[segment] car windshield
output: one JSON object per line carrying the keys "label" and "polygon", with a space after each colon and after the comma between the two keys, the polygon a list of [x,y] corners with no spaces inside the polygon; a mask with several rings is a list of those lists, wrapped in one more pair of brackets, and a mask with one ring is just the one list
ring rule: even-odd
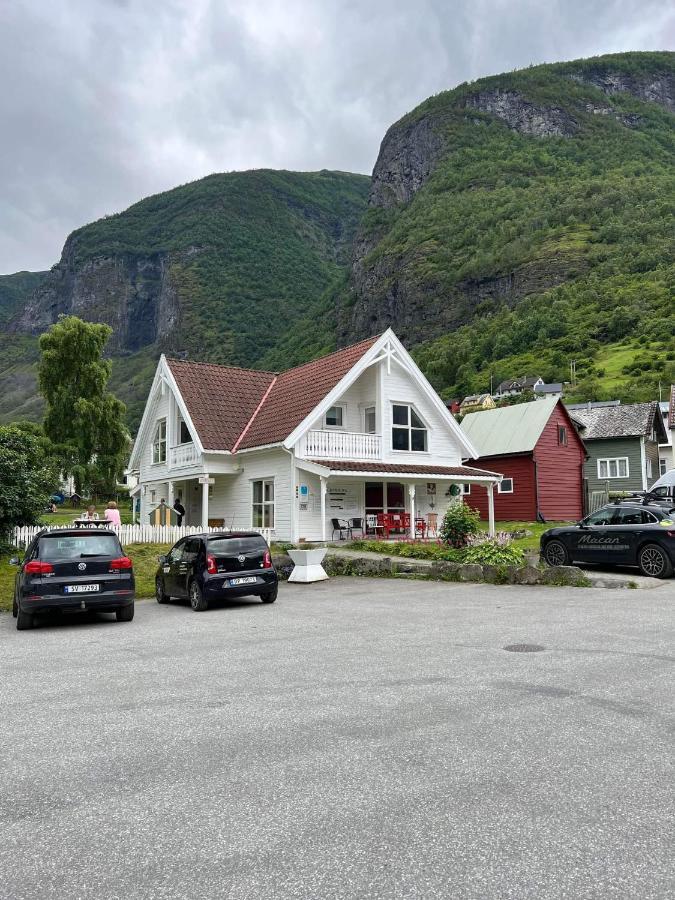
{"label": "car windshield", "polygon": [[63,536],[51,535],[41,539],[39,549],[39,559],[46,561],[53,561],[77,559],[84,557],[102,556],[111,557],[121,556],[121,549],[116,535],[106,534],[86,533],[88,534]]}
{"label": "car windshield", "polygon": [[229,538],[216,538],[208,540],[208,551],[213,554],[219,556],[235,556],[241,553],[248,553],[254,551],[264,551],[267,547],[266,543],[262,537],[254,536],[249,537]]}

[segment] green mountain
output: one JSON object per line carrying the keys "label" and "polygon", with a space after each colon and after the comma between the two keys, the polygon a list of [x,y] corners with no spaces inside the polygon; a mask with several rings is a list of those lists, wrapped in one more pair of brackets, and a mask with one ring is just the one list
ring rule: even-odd
{"label": "green mountain", "polygon": [[573,398],[644,400],[658,396],[658,383],[675,382],[675,53],[628,53],[536,67],[478,80],[432,97],[394,124],[384,137],[372,177],[335,172],[297,173],[264,170],[215,175],[138,202],[127,211],[76,230],[66,241],[60,262],[48,273],[20,273],[0,278],[0,421],[41,415],[35,389],[36,336],[65,312],[112,325],[113,388],[129,405],[129,426],[137,425],[158,354],[163,351],[219,362],[280,370],[392,326],[408,345],[437,388],[447,397],[483,390],[507,377],[538,373],[548,380],[568,380],[572,360],[579,380]]}
{"label": "green mountain", "polygon": [[391,325],[410,347],[433,382],[447,397],[485,389],[506,377],[535,373],[551,380],[569,380],[570,362],[576,359],[579,397],[622,396],[626,399],[654,399],[658,383],[675,380],[674,226],[675,178],[675,53],[630,53],[562,64],[544,65],[480,80],[430,98],[388,130],[375,167],[369,205],[356,245],[350,282],[337,301],[338,341],[343,344]]}
{"label": "green mountain", "polygon": [[[350,257],[353,237],[366,204],[369,177],[338,172],[301,173],[261,170],[214,175],[141,201],[125,211],[80,228],[68,237],[59,263],[43,279],[0,337],[2,350],[14,345],[16,335],[38,335],[63,314],[74,314],[88,320],[106,322],[115,330],[109,346],[114,360],[112,386],[128,404],[130,427],[137,425],[159,352],[187,353],[191,358],[251,366],[258,365],[344,271]],[[35,342],[25,341],[15,348],[10,364],[0,376],[0,418],[8,420],[21,413],[40,414],[31,373]],[[334,345],[334,330],[320,322],[311,325],[318,353]]]}
{"label": "green mountain", "polygon": [[48,272],[33,272],[23,271],[8,275],[0,275],[0,329],[4,326],[15,314],[23,308],[33,293],[44,281]]}

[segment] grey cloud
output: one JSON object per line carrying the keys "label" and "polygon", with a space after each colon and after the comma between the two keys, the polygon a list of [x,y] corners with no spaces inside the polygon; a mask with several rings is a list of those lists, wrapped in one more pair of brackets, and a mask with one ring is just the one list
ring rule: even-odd
{"label": "grey cloud", "polygon": [[55,262],[68,231],[103,215],[118,211],[140,198],[213,172],[264,166],[305,170],[328,168],[370,173],[385,129],[424,98],[466,80],[535,63],[622,50],[668,48],[674,35],[668,4],[637,0],[541,0],[420,0],[416,2],[333,0],[64,0],[27,0],[0,5],[0,110],[4,136],[0,144],[0,272],[44,268]]}

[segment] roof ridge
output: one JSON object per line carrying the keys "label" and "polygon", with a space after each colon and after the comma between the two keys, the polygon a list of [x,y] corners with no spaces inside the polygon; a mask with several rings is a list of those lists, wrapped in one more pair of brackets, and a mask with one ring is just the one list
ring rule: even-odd
{"label": "roof ridge", "polygon": [[304,368],[312,365],[318,362],[323,362],[339,354],[344,353],[360,346],[360,345],[370,343],[371,345],[377,341],[385,332],[361,340],[341,348],[335,350],[330,353],[282,371],[278,373],[280,377],[292,372],[296,372]]}
{"label": "roof ridge", "polygon": [[181,359],[170,357],[164,357],[168,363],[175,363],[195,366],[206,366],[226,370],[232,370],[249,373],[270,375],[275,377],[278,376],[279,372],[263,369],[258,370],[248,367],[230,365],[186,359]]}
{"label": "roof ridge", "polygon": [[232,448],[232,453],[236,453],[246,434],[252,425],[258,413],[263,406],[272,389],[276,383],[279,376],[275,374],[269,385],[267,387],[256,408]]}

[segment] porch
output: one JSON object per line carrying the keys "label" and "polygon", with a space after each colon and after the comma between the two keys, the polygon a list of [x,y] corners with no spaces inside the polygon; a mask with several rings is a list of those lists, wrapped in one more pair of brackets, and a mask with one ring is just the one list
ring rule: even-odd
{"label": "porch", "polygon": [[493,488],[502,479],[499,474],[464,466],[450,467],[401,465],[380,463],[362,463],[333,460],[326,462],[297,460],[297,506],[292,540],[323,541],[364,536],[413,539],[436,539],[445,513],[451,503],[461,502],[464,484],[479,484],[487,488],[489,507],[489,532],[495,534]]}

